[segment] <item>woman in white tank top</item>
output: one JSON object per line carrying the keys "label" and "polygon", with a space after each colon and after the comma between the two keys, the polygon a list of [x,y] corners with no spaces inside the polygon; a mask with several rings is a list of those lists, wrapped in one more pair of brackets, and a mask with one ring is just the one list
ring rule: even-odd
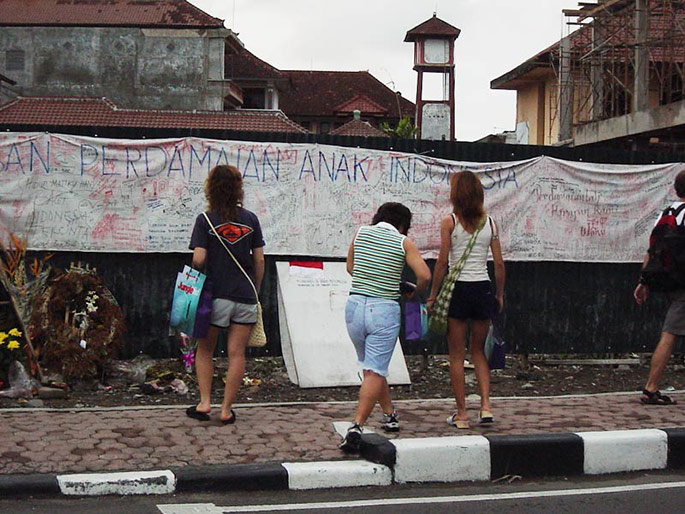
{"label": "woman in white tank top", "polygon": [[[461,429],[469,428],[468,416],[466,411],[464,362],[466,351],[466,336],[468,325],[471,329],[469,346],[481,397],[481,408],[479,414],[479,424],[494,422],[490,404],[490,372],[484,348],[492,317],[502,310],[505,273],[497,224],[486,213],[484,207],[484,194],[481,182],[476,175],[469,171],[463,171],[450,176],[450,198],[454,212],[442,220],[440,253],[436,262],[431,293],[428,299],[428,309],[431,310],[449,266],[453,268],[462,258],[466,258],[453,290],[449,308],[447,337],[449,349],[450,376],[458,410],[447,419],[448,424]],[[489,249],[493,258],[497,291],[493,293],[487,269],[487,259]]]}

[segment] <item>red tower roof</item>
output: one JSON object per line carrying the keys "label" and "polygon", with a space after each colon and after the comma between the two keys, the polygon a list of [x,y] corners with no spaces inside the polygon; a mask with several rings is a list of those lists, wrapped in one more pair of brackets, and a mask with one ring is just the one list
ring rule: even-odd
{"label": "red tower roof", "polygon": [[454,40],[459,36],[461,30],[451,25],[440,19],[434,14],[432,18],[420,24],[407,32],[404,41],[407,42],[412,42],[419,38],[435,37],[440,38],[444,38]]}

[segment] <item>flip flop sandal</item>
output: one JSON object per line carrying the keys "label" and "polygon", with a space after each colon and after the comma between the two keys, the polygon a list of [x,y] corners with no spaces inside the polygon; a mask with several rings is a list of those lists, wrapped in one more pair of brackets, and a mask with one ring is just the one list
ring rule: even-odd
{"label": "flip flop sandal", "polygon": [[663,394],[658,390],[654,392],[651,392],[645,389],[642,393],[643,395],[640,399],[641,403],[649,405],[674,405],[678,403],[668,396]]}
{"label": "flip flop sandal", "polygon": [[237,417],[234,411],[232,409],[231,412],[231,417],[227,419],[222,419],[220,420],[223,425],[227,425],[235,423]]}
{"label": "flip flop sandal", "polygon": [[488,424],[493,424],[494,422],[494,418],[491,412],[487,410],[481,410],[479,413],[479,424],[483,425]]}
{"label": "flip flop sandal", "polygon": [[201,421],[209,421],[210,417],[208,413],[201,412],[197,411],[196,405],[191,407],[187,408],[185,412],[188,417]]}
{"label": "flip flop sandal", "polygon": [[451,426],[455,427],[458,429],[469,429],[470,427],[469,422],[470,421],[466,420],[455,419],[455,414],[453,414],[446,419],[447,424]]}

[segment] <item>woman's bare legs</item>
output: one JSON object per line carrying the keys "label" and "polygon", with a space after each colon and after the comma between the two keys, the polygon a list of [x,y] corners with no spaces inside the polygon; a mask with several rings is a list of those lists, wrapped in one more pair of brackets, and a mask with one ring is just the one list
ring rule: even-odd
{"label": "woman's bare legs", "polygon": [[467,322],[448,317],[448,327],[447,336],[449,351],[449,372],[457,407],[457,412],[454,419],[463,420],[468,420],[465,402],[465,377],[464,366]]}
{"label": "woman's bare legs", "polygon": [[220,419],[225,420],[232,418],[231,409],[232,405],[236,397],[244,375],[245,367],[245,350],[253,325],[231,324],[228,330],[228,367],[225,384],[224,398],[222,403]]}
{"label": "woman's bare legs", "polygon": [[477,378],[481,400],[481,410],[490,410],[490,369],[484,351],[485,342],[489,331],[490,324],[490,320],[471,320],[470,346],[471,358],[474,365],[476,378]]}
{"label": "woman's bare legs", "polygon": [[208,413],[211,411],[211,394],[214,369],[213,357],[219,329],[214,326],[210,326],[207,337],[199,339],[196,351],[195,360],[195,364],[200,394],[200,401],[196,408],[197,412]]}

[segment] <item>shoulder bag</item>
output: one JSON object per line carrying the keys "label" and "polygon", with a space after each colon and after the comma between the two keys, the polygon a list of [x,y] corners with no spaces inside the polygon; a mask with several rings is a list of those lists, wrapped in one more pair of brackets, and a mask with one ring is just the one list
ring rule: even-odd
{"label": "shoulder bag", "polygon": [[[444,336],[447,331],[447,321],[449,306],[453,289],[456,282],[475,244],[478,235],[484,226],[489,216],[484,216],[472,234],[470,239],[462,255],[456,264],[449,272],[446,278],[444,279],[434,305],[432,313],[429,320],[429,329],[433,334]],[[455,229],[457,221],[455,218]]]}

